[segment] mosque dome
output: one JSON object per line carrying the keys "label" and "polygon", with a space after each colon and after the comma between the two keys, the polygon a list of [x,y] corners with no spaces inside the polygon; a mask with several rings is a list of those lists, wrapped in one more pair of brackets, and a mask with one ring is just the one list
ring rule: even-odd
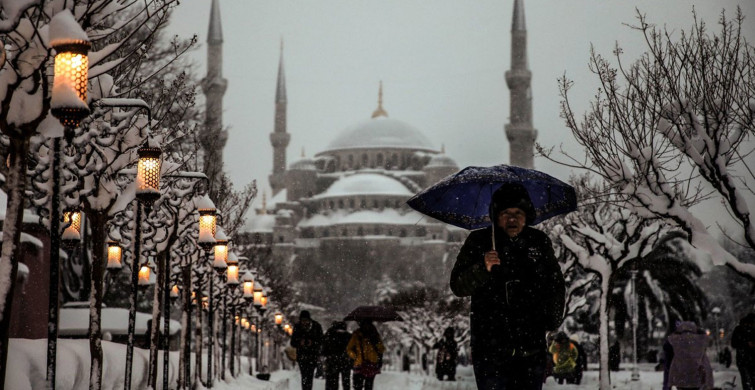
{"label": "mosque dome", "polygon": [[253,233],[272,233],[275,222],[275,215],[267,214],[259,214],[248,217],[248,221],[244,228],[244,232]]}
{"label": "mosque dome", "polygon": [[430,160],[426,166],[426,168],[437,167],[449,167],[458,168],[458,164],[450,157],[444,154],[437,154],[432,156]]}
{"label": "mosque dome", "polygon": [[427,151],[436,151],[436,149],[426,136],[414,127],[400,120],[380,116],[364,121],[343,130],[320,154],[336,151],[352,149],[379,149],[383,148],[412,149]]}
{"label": "mosque dome", "polygon": [[377,173],[359,173],[343,177],[335,182],[324,192],[313,198],[319,199],[333,197],[351,196],[358,195],[389,195],[410,197],[414,195],[406,186],[396,179]]}
{"label": "mosque dome", "polygon": [[309,158],[302,158],[302,159],[295,161],[289,165],[288,170],[303,170],[301,171],[317,170],[315,165],[314,160]]}

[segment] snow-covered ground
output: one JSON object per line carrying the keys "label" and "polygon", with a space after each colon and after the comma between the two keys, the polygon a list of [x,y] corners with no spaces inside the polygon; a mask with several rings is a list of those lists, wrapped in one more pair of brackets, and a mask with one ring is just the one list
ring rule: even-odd
{"label": "snow-covered ground", "polygon": [[[21,390],[44,389],[46,349],[46,340],[11,339],[5,389]],[[89,363],[89,348],[87,339],[72,340],[60,339],[58,345],[57,390],[75,390],[88,388]],[[457,382],[440,382],[432,376],[394,371],[386,371],[376,377],[375,388],[381,390],[405,389],[410,390],[458,390],[475,389],[471,366],[457,368]],[[271,381],[262,381],[245,374],[235,379],[226,381],[218,380],[213,388],[219,390],[300,390],[300,378],[297,369],[272,372]],[[123,385],[125,358],[125,345],[103,341],[104,354],[103,390],[121,389]],[[640,383],[630,381],[631,373],[628,369],[612,373],[612,388],[619,390],[660,390],[662,382],[662,373],[653,371],[653,364],[641,364]],[[547,390],[598,389],[598,372],[596,366],[591,366],[580,385],[558,385],[551,376],[543,388]],[[724,389],[741,389],[740,379],[735,367],[728,368],[714,364],[715,386]],[[135,348],[133,382],[135,390],[145,388],[148,351]],[[179,354],[171,352],[171,385],[175,386],[175,375]],[[315,379],[314,390],[324,390],[324,379]],[[736,387],[727,387],[727,382],[735,381]],[[161,375],[157,382],[160,389],[162,381]],[[160,373],[162,369],[162,357],[160,357]],[[246,369],[246,364],[242,361],[242,368]]]}

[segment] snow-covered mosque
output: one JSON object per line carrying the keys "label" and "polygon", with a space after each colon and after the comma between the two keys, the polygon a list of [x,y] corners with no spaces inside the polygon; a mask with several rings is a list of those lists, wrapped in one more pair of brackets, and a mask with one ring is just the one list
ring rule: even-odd
{"label": "snow-covered mosque", "polygon": [[[325,149],[316,153],[312,159],[305,157],[286,165],[286,150],[291,137],[286,128],[287,103],[282,51],[281,50],[276,93],[274,130],[270,135],[273,152],[273,171],[269,177],[273,198],[264,201],[255,215],[247,215],[248,222],[242,232],[247,242],[271,249],[274,261],[289,267],[302,301],[342,312],[357,306],[374,302],[378,283],[419,283],[445,290],[457,253],[468,232],[428,218],[410,209],[405,202],[418,191],[459,170],[458,164],[418,128],[390,116],[383,107],[382,83],[379,90],[377,107],[369,119],[342,130]],[[510,111],[511,122],[504,127],[510,146],[511,164],[532,167],[535,132],[532,126],[530,82],[531,76],[527,63],[523,1],[515,0],[512,24],[512,69],[506,72],[506,82],[511,92]]]}

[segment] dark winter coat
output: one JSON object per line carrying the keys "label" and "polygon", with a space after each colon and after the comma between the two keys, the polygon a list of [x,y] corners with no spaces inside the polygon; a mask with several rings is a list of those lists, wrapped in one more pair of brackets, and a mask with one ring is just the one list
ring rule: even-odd
{"label": "dark winter coat", "polygon": [[340,371],[351,368],[353,363],[346,351],[347,346],[353,334],[343,329],[338,329],[331,327],[324,335],[322,347],[322,355],[326,358],[327,371]]}
{"label": "dark winter coat", "polygon": [[300,322],[295,324],[290,343],[292,347],[296,348],[297,362],[307,364],[314,364],[317,362],[320,352],[323,333],[321,325],[317,322],[312,320],[311,325],[308,329],[305,329]]}
{"label": "dark winter coat", "polygon": [[713,383],[712,370],[708,359],[705,352],[708,343],[708,339],[707,335],[698,332],[697,326],[692,322],[681,322],[673,333],[668,336],[667,340],[673,352],[668,373],[668,387],[676,386],[680,388],[690,387],[688,388],[713,389]]}
{"label": "dark winter coat", "polygon": [[740,322],[739,326],[736,326],[732,334],[731,343],[732,347],[736,350],[736,359],[738,367],[746,366],[755,368],[755,348],[747,343],[755,343],[755,325]]}
{"label": "dark winter coat", "polygon": [[437,375],[455,375],[458,355],[458,347],[456,341],[452,338],[445,337],[433,345],[433,349],[438,349],[438,352],[436,356],[436,365],[435,369]]}
{"label": "dark winter coat", "polygon": [[450,286],[454,294],[460,297],[471,296],[471,323],[472,351],[475,357],[480,357],[503,364],[505,359],[514,355],[527,356],[537,353],[545,354],[546,346],[545,331],[557,329],[562,320],[565,301],[565,282],[554,254],[550,240],[545,233],[527,226],[515,239],[511,239],[502,229],[496,228],[496,249],[502,264],[491,267],[491,273],[485,269],[484,254],[492,249],[491,231],[490,227],[471,232],[459,253],[451,275]]}

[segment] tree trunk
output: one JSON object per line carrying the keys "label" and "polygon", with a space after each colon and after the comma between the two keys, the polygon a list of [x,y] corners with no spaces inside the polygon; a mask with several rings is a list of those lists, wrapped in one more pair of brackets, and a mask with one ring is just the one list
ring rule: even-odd
{"label": "tree trunk", "polygon": [[133,362],[133,355],[135,332],[136,309],[138,290],[138,274],[140,265],[141,245],[141,204],[136,200],[134,201],[135,215],[135,226],[133,246],[133,257],[131,261],[131,282],[129,298],[129,312],[128,333],[125,374],[124,379],[124,390],[130,390],[131,386]]}
{"label": "tree trunk", "polygon": [[181,333],[181,351],[179,361],[179,370],[178,389],[188,389],[190,381],[191,327],[191,292],[193,288],[191,281],[191,263],[188,259],[188,265],[181,268],[183,289],[182,292],[182,305],[181,322],[182,326]]}
{"label": "tree trunk", "polygon": [[27,168],[26,156],[29,148],[29,140],[25,138],[21,139],[11,138],[9,154],[11,165],[7,179],[7,186],[8,190],[6,214],[3,225],[2,250],[0,258],[0,385],[4,385],[7,365],[7,358],[9,346],[9,336],[13,295],[16,279],[20,254],[20,237],[23,218],[24,201],[23,194],[27,178],[25,173]]}
{"label": "tree trunk", "polygon": [[[89,326],[89,333],[91,364],[89,390],[97,390],[101,389],[102,383],[103,353],[101,341],[102,336],[101,327],[101,314],[103,291],[104,263],[105,259],[106,224],[108,219],[107,213],[97,210],[88,210],[85,216],[89,219],[92,232],[92,265]],[[82,250],[87,251],[86,245]]]}
{"label": "tree trunk", "polygon": [[608,363],[609,359],[609,342],[608,337],[609,335],[608,300],[610,281],[609,275],[601,275],[601,292],[599,312],[600,326],[600,335],[599,348],[600,356],[599,389],[602,390],[610,390],[610,375]]}
{"label": "tree trunk", "polygon": [[202,331],[203,325],[202,316],[203,312],[202,289],[202,281],[200,276],[196,293],[196,310],[197,314],[196,321],[196,326],[195,341],[196,345],[195,350],[195,369],[194,378],[195,386],[198,386],[199,382],[202,381],[202,364],[203,342],[203,336]]}

